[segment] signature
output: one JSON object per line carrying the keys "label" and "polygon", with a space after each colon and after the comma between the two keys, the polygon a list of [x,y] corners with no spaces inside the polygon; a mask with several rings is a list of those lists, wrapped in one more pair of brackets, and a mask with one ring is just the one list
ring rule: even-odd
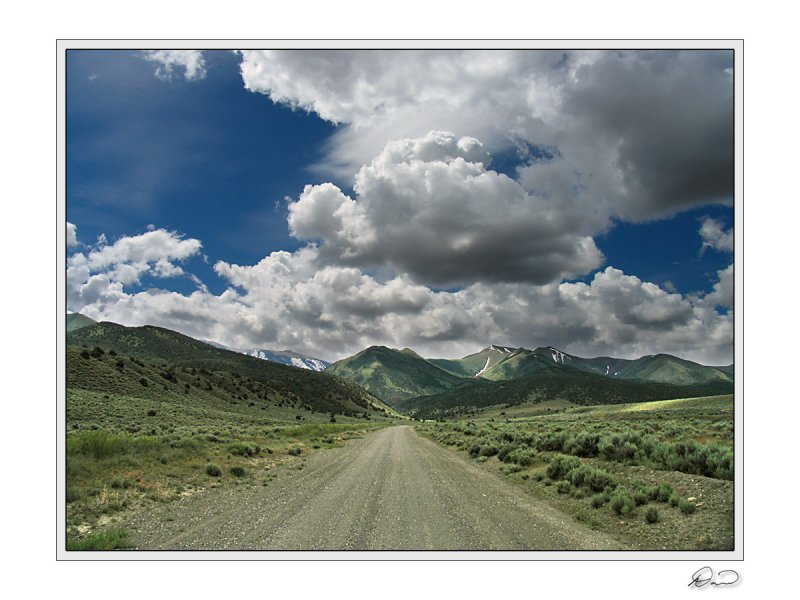
{"label": "signature", "polygon": [[708,585],[715,586],[724,586],[736,584],[739,580],[739,574],[733,570],[721,570],[716,575],[716,580],[713,568],[706,566],[696,571],[692,576],[692,580],[687,587],[696,587],[700,588]]}

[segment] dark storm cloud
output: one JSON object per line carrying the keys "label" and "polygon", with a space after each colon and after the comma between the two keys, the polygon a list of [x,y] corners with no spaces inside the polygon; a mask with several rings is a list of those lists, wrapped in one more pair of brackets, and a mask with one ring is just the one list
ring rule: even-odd
{"label": "dark storm cloud", "polygon": [[567,116],[580,120],[586,140],[601,140],[616,155],[615,162],[622,174],[622,187],[616,213],[622,217],[636,220],[668,215],[689,207],[718,202],[733,203],[733,122],[732,51],[678,52],[651,51],[626,54],[621,57],[611,54],[577,70],[575,84],[565,87],[563,109]]}

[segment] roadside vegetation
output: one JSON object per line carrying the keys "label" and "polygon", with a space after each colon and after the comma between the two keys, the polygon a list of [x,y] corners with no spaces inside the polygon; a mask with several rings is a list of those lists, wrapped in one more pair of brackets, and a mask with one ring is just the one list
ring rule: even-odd
{"label": "roadside vegetation", "polygon": [[483,420],[417,424],[418,431],[446,446],[454,448],[525,486],[528,490],[597,529],[618,534],[642,549],[730,549],[733,537],[733,402],[731,396],[712,397],[607,406],[570,408],[554,414],[542,414],[516,419],[491,418]]}
{"label": "roadside vegetation", "polygon": [[67,399],[66,480],[67,548],[73,550],[104,550],[127,547],[127,533],[119,527],[129,514],[157,503],[172,501],[216,487],[231,485],[265,485],[290,469],[301,468],[311,452],[341,446],[345,441],[397,421],[388,410],[323,396],[320,402],[308,394],[281,393],[276,387],[234,371],[216,371],[203,367],[190,367],[122,355],[110,348],[71,348],[67,350]]}

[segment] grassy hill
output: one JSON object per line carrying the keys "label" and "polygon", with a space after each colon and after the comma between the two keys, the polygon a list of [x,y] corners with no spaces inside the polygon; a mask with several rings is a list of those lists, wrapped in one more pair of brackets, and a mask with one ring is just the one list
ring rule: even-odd
{"label": "grassy hill", "polygon": [[400,351],[381,346],[373,346],[351,357],[338,361],[326,369],[325,373],[345,377],[360,385],[393,407],[401,400],[417,396],[442,392],[466,383],[464,379],[446,371],[408,350]]}
{"label": "grassy hill", "polygon": [[68,332],[84,327],[92,325],[96,323],[94,320],[79,313],[71,313],[66,315],[66,328]]}
{"label": "grassy hill", "polygon": [[[114,363],[120,361],[129,367],[135,358],[137,367],[151,369],[150,373],[141,375],[167,387],[177,381],[184,385],[183,374],[187,368],[194,372],[195,387],[202,389],[209,386],[228,396],[254,396],[268,400],[272,405],[281,403],[304,407],[308,410],[340,414],[354,414],[366,412],[381,412],[387,408],[382,402],[363,389],[349,381],[326,374],[271,362],[214,347],[170,330],[149,326],[131,328],[108,322],[102,322],[67,333],[67,342],[69,346],[91,349],[98,347],[106,353],[115,352]],[[133,390],[140,396],[148,393],[136,378],[132,383],[124,367],[100,373],[87,370],[88,365],[95,364],[72,352],[67,355],[67,387],[127,394]],[[158,371],[153,376],[152,368]]]}
{"label": "grassy hill", "polygon": [[521,349],[504,360],[492,366],[481,375],[482,378],[495,381],[515,379],[523,377],[527,377],[544,372],[561,370],[565,369],[570,370],[572,368],[555,363],[551,358],[543,356],[535,351]]}
{"label": "grassy hill", "polygon": [[720,381],[733,382],[733,376],[718,368],[703,365],[665,354],[659,354],[652,356],[644,357],[630,362],[620,373],[619,377],[657,382],[680,384],[690,384]]}
{"label": "grassy hill", "polygon": [[489,381],[481,378],[473,379],[460,387],[437,394],[406,399],[397,403],[397,409],[417,418],[463,417],[475,415],[486,409],[501,406],[514,406],[524,403],[555,401],[578,405],[614,404],[691,397],[697,397],[733,393],[733,382],[717,381],[700,384],[684,385],[616,379],[582,372],[572,369],[544,369],[531,376],[502,381]]}
{"label": "grassy hill", "polygon": [[475,377],[479,373],[484,373],[501,362],[508,359],[512,354],[518,350],[512,348],[492,345],[484,349],[477,353],[472,354],[460,359],[427,359],[433,364],[457,376],[469,378]]}

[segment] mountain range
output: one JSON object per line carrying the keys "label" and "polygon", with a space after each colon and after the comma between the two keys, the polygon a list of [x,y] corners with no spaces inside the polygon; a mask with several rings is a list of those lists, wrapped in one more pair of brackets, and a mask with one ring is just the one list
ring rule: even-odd
{"label": "mountain range", "polygon": [[289,350],[283,350],[279,351],[267,349],[254,348],[248,349],[239,349],[231,348],[210,340],[200,340],[205,343],[220,349],[236,352],[264,360],[270,361],[316,371],[321,372],[331,365],[331,363],[317,358],[305,355]]}
{"label": "mountain range", "polygon": [[451,406],[484,405],[540,399],[555,395],[582,403],[595,403],[661,399],[713,393],[729,393],[733,386],[733,367],[710,367],[665,354],[652,355],[634,359],[621,359],[609,357],[586,358],[570,355],[552,347],[540,347],[533,350],[492,345],[479,352],[460,359],[425,359],[409,349],[397,350],[379,346],[373,346],[353,356],[333,363],[327,371],[349,379],[370,391],[392,407],[418,413],[438,405]]}
{"label": "mountain range", "polygon": [[170,330],[151,326],[127,327],[107,322],[98,323],[80,314],[68,314],[67,319],[67,342],[69,346],[99,347],[130,357],[159,362],[170,368],[189,367],[236,373],[256,381],[276,397],[293,398],[309,407],[334,412],[353,412],[366,409],[384,411],[399,410],[415,416],[445,416],[482,407],[557,398],[577,404],[615,403],[730,393],[733,389],[734,366],[707,366],[666,354],[650,355],[635,359],[605,357],[585,358],[569,354],[550,346],[528,349],[494,345],[459,359],[427,359],[408,348],[399,350],[381,346],[372,346],[332,364],[288,350],[278,351],[262,349],[234,350],[213,342],[199,341]]}

